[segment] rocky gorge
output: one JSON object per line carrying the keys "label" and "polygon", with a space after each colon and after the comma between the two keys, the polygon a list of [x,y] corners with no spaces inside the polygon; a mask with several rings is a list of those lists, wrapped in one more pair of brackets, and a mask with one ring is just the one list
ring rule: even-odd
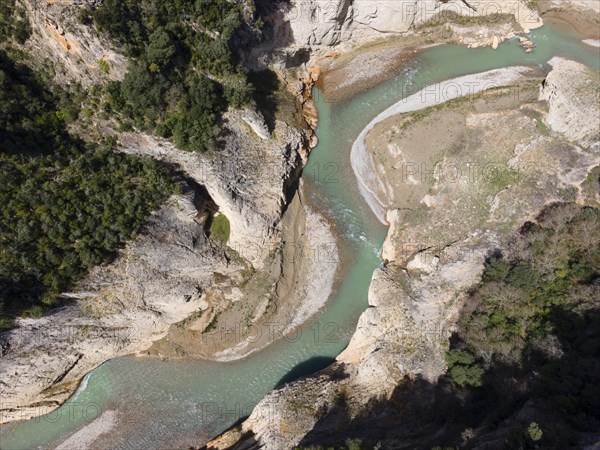
{"label": "rocky gorge", "polygon": [[[462,101],[449,101],[445,108],[428,107],[425,119],[411,120],[410,113],[392,115],[371,129],[366,141],[369,151],[378,154],[376,166],[371,168],[382,180],[374,183],[374,190],[384,187],[383,196],[393,200],[387,207],[386,219],[390,226],[383,248],[384,266],[374,272],[369,292],[369,309],[363,313],[351,342],[334,365],[318,374],[281,387],[264,399],[242,425],[210,443],[207,448],[279,448],[292,442],[296,445],[332,444],[343,440],[342,436],[354,436],[368,441],[377,438],[380,448],[402,448],[427,442],[427,437],[410,427],[417,419],[408,412],[377,431],[374,422],[394,420],[392,411],[377,412],[376,404],[400,401],[397,408],[412,402],[408,393],[400,394],[402,400],[395,400],[406,378],[434,383],[446,370],[445,354],[450,336],[470,288],[479,281],[487,258],[492,250],[506,246],[522,223],[533,219],[548,204],[562,200],[560,192],[570,187],[581,204],[598,205],[597,186],[589,191],[590,173],[599,164],[597,124],[583,120],[575,127],[581,134],[580,140],[562,136],[562,145],[541,133],[529,111],[547,120],[555,136],[560,136],[553,113],[563,104],[557,92],[573,88],[572,74],[576,73],[580,89],[585,86],[597,93],[597,74],[572,61],[556,61],[541,90],[534,73],[517,76],[522,97],[531,101],[513,103],[515,85],[496,88],[496,92]],[[579,111],[587,111],[587,97],[573,96],[568,102],[570,112],[557,121],[563,124]],[[455,145],[448,138],[462,140],[467,136],[477,142],[494,143],[494,161],[486,161],[485,153],[475,155],[488,147],[463,143]],[[465,124],[471,131],[448,134],[448,120]],[[500,181],[505,170],[518,172],[518,179]],[[434,166],[425,173],[411,173],[412,169],[432,162]],[[493,172],[476,174],[468,171],[469,165],[483,170],[486,165]],[[438,141],[421,137],[420,128],[429,136],[446,136]],[[356,421],[361,431],[354,432],[345,425]],[[447,133],[431,133],[436,126]],[[457,168],[463,168],[462,176],[457,176]],[[406,189],[419,194],[407,196]],[[465,107],[478,112],[461,112]],[[555,82],[560,79],[563,83],[560,89]],[[520,129],[519,135],[508,130]]]}
{"label": "rocky gorge", "polygon": [[[369,290],[369,309],[363,313],[351,342],[333,365],[319,373],[278,388],[261,402],[246,421],[209,443],[207,448],[276,448],[343,444],[346,437],[354,437],[375,448],[410,448],[431,445],[448,430],[436,428],[429,406],[435,401],[425,384],[435,383],[448,368],[444,355],[469,290],[478,283],[490,252],[509,244],[523,223],[534,220],[546,205],[566,200],[565,193],[582,205],[598,206],[598,186],[592,174],[599,164],[598,120],[585,120],[580,114],[598,118],[598,74],[580,64],[558,58],[550,62],[554,66],[547,76],[525,68],[509,68],[505,76],[489,73],[495,89],[479,93],[457,88],[461,80],[449,80],[453,92],[468,96],[452,100],[453,95],[430,95],[444,91],[444,82],[415,95],[414,107],[406,98],[372,121],[354,145],[365,139],[364,160],[353,167],[359,180],[366,188],[362,192],[374,211],[390,225],[382,253],[385,266],[375,271]],[[498,448],[493,433],[482,432],[471,444],[478,448]],[[484,87],[482,79],[474,85]]]}
{"label": "rocky gorge", "polygon": [[[180,192],[154,213],[141,234],[123,250],[115,262],[94,269],[75,292],[64,294],[76,301],[47,318],[19,320],[19,328],[2,341],[2,421],[23,419],[53,410],[72,394],[85,374],[109,358],[134,353],[166,357],[199,357],[224,361],[243,357],[271,343],[228,340],[194,346],[189,341],[215,323],[242,323],[248,328],[271,320],[279,324],[282,336],[317,312],[334,286],[338,266],[296,257],[299,248],[330,247],[336,240],[324,216],[305,204],[300,175],[311,147],[316,145],[317,114],[310,95],[314,83],[326,83],[337,69],[351,74],[361,56],[391,51],[382,38],[407,39],[409,49],[427,44],[429,40],[494,46],[512,34],[541,26],[540,17],[523,2],[495,7],[461,2],[321,2],[305,1],[272,10],[272,40],[253,49],[246,57],[247,67],[275,69],[282,81],[282,102],[295,106],[295,112],[268,125],[259,110],[229,110],[225,116],[226,136],[215,153],[206,158],[176,150],[171,143],[143,133],[117,131],[100,122],[101,133],[117,137],[123,152],[150,156],[180,169]],[[386,219],[390,226],[383,250],[384,266],[374,272],[369,292],[369,308],[362,315],[349,347],[324,371],[280,387],[262,400],[245,422],[207,445],[211,448],[283,448],[321,443],[331,428],[342,430],[347,417],[332,417],[323,413],[342,400],[351,416],[360,414],[361,405],[390,398],[406,375],[433,383],[446,369],[444,353],[467,290],[479,280],[490,249],[504,245],[522,222],[533,219],[545,205],[561,199],[559,192],[574,192],[580,204],[598,204],[598,192],[587,188],[588,173],[598,163],[597,128],[584,118],[597,111],[597,75],[576,62],[556,61],[541,90],[542,73],[522,69],[492,92],[493,103],[485,94],[467,102],[451,102],[444,108],[428,107],[426,117],[392,114],[366,136],[367,147],[380,164],[371,168],[384,188]],[[481,141],[498,147],[494,168],[501,167],[500,180],[482,178],[473,183],[454,183],[443,177],[443,168],[467,165],[474,159],[486,162]],[[72,43],[65,49],[44,20],[37,23],[43,37],[35,45],[62,45],[65,74],[91,84],[102,78],[89,63],[73,67]],[[420,194],[406,197],[407,184],[396,169],[421,158],[435,162],[432,177],[409,182],[411,190]],[[219,213],[228,218],[231,231],[226,247],[210,237],[210,223]],[[451,139],[423,143],[431,154],[422,154],[414,144],[431,132],[432,124],[453,129]],[[359,75],[342,97],[373,82],[378,75],[357,69]],[[464,24],[441,21],[429,29],[430,20],[464,15],[475,22]],[[115,51],[102,50],[117,68],[125,63]],[[519,84],[528,101],[513,102],[514,85]],[[499,13],[503,19],[481,24],[479,17]],[[331,96],[341,86],[337,77],[330,86]],[[369,50],[355,51],[360,45],[376,42]],[[459,151],[470,138],[469,154]],[[310,290],[318,273],[321,284]],[[514,182],[513,170],[523,177]]]}
{"label": "rocky gorge", "polygon": [[[299,113],[284,120],[276,120],[270,131],[260,111],[247,109],[228,113],[225,119],[228,135],[219,153],[204,157],[176,150],[171,143],[138,133],[120,133],[103,121],[93,126],[100,134],[116,136],[123,152],[148,155],[177,168],[179,191],[149,220],[141,234],[124,249],[114,263],[98,267],[73,291],[62,296],[73,301],[48,317],[20,320],[17,328],[5,334],[2,341],[2,422],[25,419],[47,413],[59,406],[73,393],[86,373],[108,359],[145,350],[167,334],[171,325],[192,318],[190,327],[201,332],[234,304],[244,304],[244,312],[234,312],[220,319],[249,328],[259,319],[277,321],[279,334],[302,323],[322,306],[323,300],[313,294],[295,295],[295,290],[306,291],[312,273],[319,269],[315,261],[296,255],[304,248],[321,245],[331,247],[335,241],[322,217],[302,204],[297,180],[310,148],[311,130]],[[27,46],[41,67],[52,67],[58,83],[77,83],[87,86],[122,77],[127,68],[126,59],[115,52],[109,43],[74,20],[79,8],[65,4],[49,2],[24,2],[34,33]],[[213,347],[207,344],[196,350],[196,356],[217,358],[216,354],[229,349],[226,359],[238,358],[270,342],[254,342],[251,349],[241,343],[216,341]],[[294,110],[294,94],[298,95],[298,105],[310,108],[310,97],[303,95],[303,81],[298,79],[289,92],[283,88],[284,108]],[[210,238],[210,225],[216,213],[227,217],[229,231],[226,243]],[[336,269],[328,263],[320,289],[331,289]],[[169,348],[159,350],[158,355],[180,357],[181,351]],[[109,61],[111,69],[108,75],[101,73],[98,60]],[[290,307],[269,308],[280,299],[286,299]],[[46,57],[56,54],[54,61]],[[228,348],[240,344],[237,350]]]}

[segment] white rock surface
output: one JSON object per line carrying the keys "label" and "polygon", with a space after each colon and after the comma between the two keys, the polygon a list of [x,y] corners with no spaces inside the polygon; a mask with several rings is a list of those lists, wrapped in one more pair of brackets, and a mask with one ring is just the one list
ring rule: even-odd
{"label": "white rock surface", "polygon": [[267,140],[271,138],[269,131],[263,116],[258,112],[252,109],[246,109],[243,113],[242,118],[252,129],[256,134],[259,137],[264,140]]}
{"label": "white rock surface", "polygon": [[567,60],[553,60],[553,69],[546,78],[540,93],[540,99],[548,101],[549,107],[549,113],[546,120],[551,129],[565,135],[569,140],[577,142],[586,147],[598,147],[600,139],[600,76],[578,62]]}
{"label": "white rock surface", "polygon": [[256,125],[250,129],[246,126],[248,117],[258,118],[258,113],[252,114],[240,111],[230,111],[224,116],[228,132],[216,150],[209,155],[178,151],[170,142],[149,136],[132,133],[121,135],[125,152],[148,155],[178,165],[198,183],[204,186],[223,214],[228,218],[231,228],[229,245],[256,267],[261,269],[265,258],[278,242],[278,228],[288,189],[297,176],[302,164],[302,155],[306,146],[305,137],[301,131],[278,120],[273,134],[278,137],[266,140],[256,135],[264,132],[257,119],[252,121]]}
{"label": "white rock surface", "polygon": [[543,24],[537,13],[526,6],[526,2],[499,2],[492,0],[484,0],[470,3],[472,7],[467,6],[467,3],[459,0],[450,0],[446,2],[431,0],[295,0],[286,16],[289,26],[288,31],[295,46],[319,47],[320,46],[355,45],[391,34],[405,33],[416,25],[423,23],[441,13],[453,12],[467,16],[483,16],[496,13],[512,14],[522,28],[535,29]]}

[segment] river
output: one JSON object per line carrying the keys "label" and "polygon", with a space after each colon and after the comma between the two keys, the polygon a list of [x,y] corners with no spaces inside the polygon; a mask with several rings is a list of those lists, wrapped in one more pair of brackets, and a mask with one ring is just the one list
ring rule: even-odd
{"label": "river", "polygon": [[344,102],[328,103],[315,90],[315,96],[320,115],[318,131],[319,144],[312,152],[303,176],[308,204],[328,215],[339,238],[344,271],[340,282],[324,309],[297,332],[240,361],[225,363],[201,361],[164,361],[153,358],[120,357],[109,361],[87,375],[76,393],[58,410],[35,419],[3,425],[0,429],[0,448],[8,449],[55,448],[75,433],[83,429],[74,439],[77,443],[74,448],[85,448],[85,430],[92,434],[93,428],[110,430],[99,437],[92,447],[116,449],[188,447],[216,435],[249,414],[260,399],[279,384],[326,367],[345,348],[355,328],[359,315],[367,306],[367,294],[372,272],[381,263],[379,253],[386,231],[360,196],[350,164],[349,152],[354,141],[364,127],[379,113],[397,101],[428,85],[459,76],[514,65],[533,65],[550,70],[546,62],[554,56],[563,56],[582,62],[600,72],[600,49],[581,43],[580,38],[554,25],[548,24],[530,34],[537,45],[534,53],[525,54],[515,39],[505,42],[495,51],[490,48],[470,49],[461,46],[445,45],[423,50],[393,78]]}

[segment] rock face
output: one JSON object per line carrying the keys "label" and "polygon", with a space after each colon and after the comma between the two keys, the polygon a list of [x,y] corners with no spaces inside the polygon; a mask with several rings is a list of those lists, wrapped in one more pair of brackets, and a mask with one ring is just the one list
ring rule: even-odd
{"label": "rock face", "polygon": [[[294,190],[293,184],[297,179],[307,147],[306,137],[302,131],[277,120],[272,139],[264,139],[268,136],[262,125],[258,125],[259,114],[254,112],[250,115],[248,111],[229,111],[224,118],[226,131],[217,149],[209,155],[204,155],[177,151],[170,142],[135,133],[126,133],[119,136],[125,152],[146,155],[179,166],[199,184],[205,186],[210,196],[229,220],[231,227],[231,233],[228,245],[258,268],[262,267],[264,259],[280,240],[278,228],[284,207],[291,198]],[[247,125],[250,116],[255,127]]]}
{"label": "rock face", "polygon": [[267,140],[271,138],[268,128],[264,119],[261,114],[254,110],[248,108],[244,113],[242,119],[250,126],[257,136],[264,140]]}
{"label": "rock face", "polygon": [[546,121],[551,129],[565,135],[569,140],[580,143],[586,147],[599,144],[600,138],[600,76],[583,65],[573,61],[558,61],[542,85],[541,94],[541,99],[546,100],[549,106],[549,111]]}
{"label": "rock face", "polygon": [[[265,449],[291,448],[297,445],[334,445],[349,434],[368,438],[369,427],[357,431],[351,424],[372,413],[370,425],[379,427],[373,438],[381,440],[387,422],[396,435],[393,441],[380,440],[382,448],[411,448],[423,446],[423,441],[414,441],[424,423],[423,418],[409,426],[402,421],[410,415],[397,414],[391,419],[385,407],[368,410],[368,405],[386,404],[396,395],[405,377],[434,383],[446,369],[444,353],[467,290],[479,281],[486,257],[511,239],[510,230],[517,230],[525,220],[532,220],[546,204],[561,200],[561,191],[575,190],[581,203],[594,200],[581,194],[589,170],[598,165],[600,152],[596,144],[589,144],[585,133],[574,143],[560,132],[550,135],[538,123],[550,114],[543,99],[537,100],[538,84],[524,75],[519,87],[524,95],[516,101],[511,88],[497,89],[487,102],[485,96],[432,109],[404,127],[406,133],[398,133],[400,125],[411,118],[406,115],[392,116],[371,134],[393,144],[379,169],[387,178],[392,192],[399,193],[405,188],[403,179],[385,169],[396,165],[395,158],[404,152],[409,161],[422,151],[413,136],[424,136],[422,146],[451,150],[437,156],[427,178],[416,177],[410,187],[421,193],[409,204],[391,206],[387,216],[391,226],[386,240],[387,265],[374,272],[369,292],[369,307],[361,316],[355,333],[348,347],[328,369],[277,389],[260,402],[246,421],[208,444],[208,448]],[[480,168],[492,163],[493,173],[465,172],[466,178],[444,176],[444,167],[470,167],[476,161]],[[554,111],[558,122],[586,112],[585,102],[570,100],[574,112],[562,107]],[[401,412],[409,401],[434,403],[431,398],[415,398],[416,392],[408,392],[399,406]],[[595,74],[575,70],[572,74],[585,86]],[[571,88],[566,82],[554,84],[556,99]],[[554,67],[559,74],[566,68],[576,68],[570,61]],[[444,431],[434,427],[422,431],[430,436]],[[435,140],[440,128],[443,142]],[[487,150],[491,144],[495,150],[492,156]]]}
{"label": "rock face", "polygon": [[[289,25],[288,30],[295,46],[319,47],[320,46],[355,45],[388,35],[405,33],[413,27],[429,20],[439,14],[452,13],[475,17],[498,13],[505,13],[513,15],[518,23],[524,28],[532,29],[542,25],[537,13],[527,8],[524,2],[515,3],[484,1],[471,4],[458,0],[441,1],[431,0],[354,1],[350,0],[322,1],[316,0],[295,0],[286,15]],[[280,38],[286,38],[282,28]]]}

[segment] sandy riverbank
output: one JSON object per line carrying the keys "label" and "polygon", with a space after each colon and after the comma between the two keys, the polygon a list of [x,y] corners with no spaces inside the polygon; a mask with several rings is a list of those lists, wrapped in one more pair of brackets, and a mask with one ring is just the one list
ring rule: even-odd
{"label": "sandy riverbank", "polygon": [[56,450],[78,450],[84,448],[91,448],[92,444],[102,435],[110,432],[118,423],[118,416],[116,411],[110,410],[106,410],[102,415],[86,426],[71,436],[66,440],[56,447]]}
{"label": "sandy riverbank", "polygon": [[469,75],[448,80],[428,87],[396,103],[380,114],[367,125],[359,135],[352,147],[351,154],[351,163],[358,182],[360,192],[372,210],[382,223],[387,224],[386,216],[389,200],[386,195],[386,189],[377,175],[376,164],[366,147],[365,140],[369,132],[380,122],[394,115],[418,110],[433,106],[461,96],[471,95],[489,88],[512,84],[520,79],[520,77],[531,69],[524,66],[515,66]]}
{"label": "sandy riverbank", "polygon": [[543,14],[543,18],[546,23],[552,23],[571,32],[581,36],[581,39],[590,40],[596,40],[600,39],[600,13],[592,11],[584,11],[572,9],[562,9],[558,10],[551,10]]}
{"label": "sandy riverbank", "polygon": [[293,210],[294,220],[287,226],[288,230],[284,234],[285,243],[284,247],[283,274],[277,287],[280,293],[273,314],[264,315],[245,330],[246,337],[239,339],[227,348],[214,353],[209,359],[220,361],[231,361],[244,358],[257,351],[262,350],[305,324],[322,309],[330,298],[334,288],[340,264],[338,241],[324,215],[314,209],[304,201],[294,200],[289,208]]}

